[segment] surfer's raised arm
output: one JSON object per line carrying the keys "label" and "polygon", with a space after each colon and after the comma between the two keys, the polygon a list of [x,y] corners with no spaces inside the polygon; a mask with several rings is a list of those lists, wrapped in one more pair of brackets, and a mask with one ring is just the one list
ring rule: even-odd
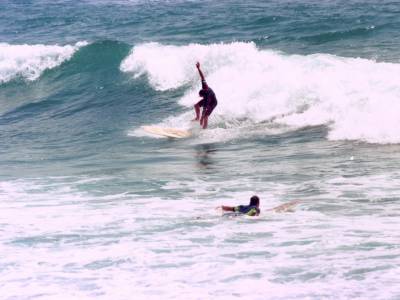
{"label": "surfer's raised arm", "polygon": [[206,83],[204,75],[202,71],[201,72],[200,63],[198,62],[196,63],[196,67],[198,70],[199,74],[201,78],[202,83],[202,87],[203,89],[207,89],[208,87],[207,83]]}

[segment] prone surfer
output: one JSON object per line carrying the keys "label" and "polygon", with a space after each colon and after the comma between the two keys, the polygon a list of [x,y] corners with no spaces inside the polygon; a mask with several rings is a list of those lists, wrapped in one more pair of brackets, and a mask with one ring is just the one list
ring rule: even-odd
{"label": "prone surfer", "polygon": [[[250,198],[250,201],[249,205],[241,205],[233,207],[231,206],[225,206],[223,205],[216,208],[220,208],[224,211],[228,211],[240,214],[242,214],[250,216],[257,216],[261,213],[259,208],[260,204],[260,200],[258,196],[255,195]],[[271,209],[266,210],[268,211],[279,212],[288,212],[293,211],[294,206],[301,202],[299,200],[295,200],[278,206]]]}
{"label": "prone surfer", "polygon": [[[204,130],[208,125],[208,119],[210,115],[214,109],[217,105],[217,100],[214,92],[208,85],[205,80],[204,74],[202,72],[200,68],[200,62],[196,62],[196,67],[199,73],[201,80],[202,84],[202,88],[199,92],[199,96],[203,98],[194,105],[196,116],[193,121],[197,121],[200,120],[200,124]],[[200,107],[202,107],[202,113],[200,118]]]}
{"label": "prone surfer", "polygon": [[260,200],[258,196],[255,195],[250,198],[250,202],[249,205],[241,205],[233,207],[229,206],[224,206],[223,204],[220,208],[224,211],[228,211],[246,215],[251,216],[257,216],[260,214],[259,203],[260,205]]}

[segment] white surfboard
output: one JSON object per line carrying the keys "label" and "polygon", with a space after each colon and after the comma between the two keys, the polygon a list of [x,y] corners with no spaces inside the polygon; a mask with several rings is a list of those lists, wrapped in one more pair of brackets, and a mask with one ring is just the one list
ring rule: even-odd
{"label": "white surfboard", "polygon": [[161,136],[172,138],[187,138],[191,136],[191,132],[187,130],[177,129],[179,128],[173,128],[154,126],[142,126],[141,128],[145,131],[149,133]]}
{"label": "white surfboard", "polygon": [[271,211],[279,213],[286,212],[293,212],[295,208],[301,201],[299,200],[296,200],[283,204],[271,209],[268,209],[268,211]]}

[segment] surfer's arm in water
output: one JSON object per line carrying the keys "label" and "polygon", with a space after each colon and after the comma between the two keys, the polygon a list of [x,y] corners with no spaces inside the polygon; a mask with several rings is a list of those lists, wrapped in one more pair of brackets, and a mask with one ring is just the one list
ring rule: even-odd
{"label": "surfer's arm in water", "polygon": [[258,207],[256,206],[244,205],[240,205],[235,207],[227,206],[221,205],[223,206],[217,207],[220,208],[224,211],[234,212],[240,214],[251,216],[258,216],[260,213],[260,211]]}
{"label": "surfer's arm in water", "polygon": [[229,211],[233,212],[235,211],[235,207],[227,206],[221,205],[223,206],[218,207],[220,208],[224,211]]}

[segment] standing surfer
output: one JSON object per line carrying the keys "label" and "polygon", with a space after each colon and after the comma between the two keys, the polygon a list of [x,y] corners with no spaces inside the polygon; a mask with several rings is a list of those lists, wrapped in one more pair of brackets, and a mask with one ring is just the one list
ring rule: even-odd
{"label": "standing surfer", "polygon": [[[199,96],[203,98],[200,101],[194,105],[196,116],[195,121],[200,120],[200,124],[204,130],[206,129],[208,124],[208,118],[214,109],[217,105],[217,100],[214,92],[208,85],[205,80],[205,78],[200,68],[200,63],[197,61],[196,66],[200,75],[202,84],[202,88],[199,92]],[[200,107],[203,107],[202,113],[200,118]]]}

